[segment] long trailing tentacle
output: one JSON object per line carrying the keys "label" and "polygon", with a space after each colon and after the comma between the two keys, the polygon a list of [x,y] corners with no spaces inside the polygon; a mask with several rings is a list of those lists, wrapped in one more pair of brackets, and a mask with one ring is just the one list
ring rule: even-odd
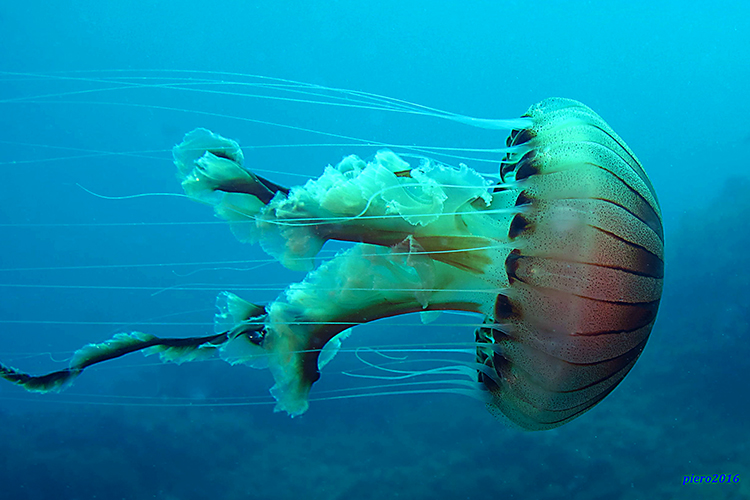
{"label": "long trailing tentacle", "polygon": [[0,363],[0,377],[33,392],[57,392],[67,387],[88,367],[138,351],[142,351],[147,355],[159,353],[162,360],[179,363],[213,356],[217,348],[228,340],[228,332],[201,337],[171,338],[162,338],[139,332],[128,333],[121,333],[102,343],[87,345],[74,354],[68,368],[43,375],[32,375]]}

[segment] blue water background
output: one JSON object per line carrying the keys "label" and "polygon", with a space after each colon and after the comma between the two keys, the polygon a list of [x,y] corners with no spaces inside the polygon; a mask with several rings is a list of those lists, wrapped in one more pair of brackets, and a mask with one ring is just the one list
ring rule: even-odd
{"label": "blue water background", "polygon": [[[750,9],[741,2],[470,2],[380,1],[126,2],[32,0],[0,4],[0,269],[0,359],[35,372],[61,368],[72,350],[117,332],[141,329],[160,335],[202,335],[210,331],[215,292],[228,288],[258,303],[272,300],[282,285],[303,277],[272,263],[247,272],[248,264],[148,265],[266,259],[260,250],[237,242],[226,226],[214,223],[210,208],[175,196],[106,201],[81,189],[109,196],[180,191],[168,151],[189,130],[204,125],[247,146],[338,141],[225,116],[252,117],[395,144],[471,147],[500,147],[505,138],[436,120],[421,120],[394,114],[149,88],[87,94],[97,76],[164,76],[163,69],[262,75],[375,93],[472,116],[512,119],[546,96],[580,99],[603,116],[641,158],[661,199],[667,239],[667,278],[660,316],[647,348],[630,375],[599,407],[560,429],[529,434],[498,424],[477,402],[454,395],[434,394],[317,401],[301,419],[273,413],[267,402],[268,373],[217,363],[164,366],[140,356],[85,373],[70,391],[57,397],[28,395],[7,384],[0,386],[0,498],[31,499],[447,498],[585,499],[750,498],[750,436],[748,392],[750,316],[748,291],[750,192],[748,153],[750,146]],[[245,150],[249,162],[280,173],[268,176],[285,184],[300,183],[351,152],[370,158],[378,148],[312,147]],[[434,327],[404,327],[399,321],[357,330],[354,346],[474,340],[469,318],[449,317]],[[359,364],[344,356],[315,387],[324,390],[362,382],[339,374]],[[260,398],[258,406],[165,406],[184,401],[243,396]],[[737,474],[739,485],[682,485],[684,475]],[[242,80],[240,76],[190,73],[191,77]],[[249,293],[242,286],[264,288]]]}

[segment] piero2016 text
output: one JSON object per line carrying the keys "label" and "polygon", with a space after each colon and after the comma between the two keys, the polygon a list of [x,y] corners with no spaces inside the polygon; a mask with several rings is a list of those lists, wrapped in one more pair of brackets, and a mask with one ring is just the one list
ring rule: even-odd
{"label": "piero2016 text", "polygon": [[739,475],[727,474],[715,474],[711,475],[685,475],[683,479],[683,485],[694,484],[728,484],[739,483],[740,479]]}

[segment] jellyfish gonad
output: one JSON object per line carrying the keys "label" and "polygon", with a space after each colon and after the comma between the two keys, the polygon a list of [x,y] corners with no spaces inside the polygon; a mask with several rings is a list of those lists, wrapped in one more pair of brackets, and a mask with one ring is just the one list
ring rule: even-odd
{"label": "jellyfish gonad", "polygon": [[[656,317],[663,280],[663,235],[660,211],[654,190],[636,156],[612,129],[588,107],[567,99],[548,99],[531,107],[523,116],[525,126],[512,129],[498,180],[490,180],[464,165],[456,168],[425,160],[415,167],[394,153],[383,149],[369,162],[351,155],[302,186],[286,188],[255,174],[244,165],[243,153],[237,143],[204,129],[192,130],[172,152],[187,196],[211,205],[241,241],[255,242],[287,268],[309,271],[305,279],[286,288],[275,301],[265,305],[252,304],[227,291],[218,295],[215,333],[200,337],[160,338],[144,333],[119,334],[105,342],[86,346],[76,352],[66,369],[37,377],[0,364],[2,377],[33,392],[60,391],[89,366],[136,351],[159,354],[164,361],[183,362],[219,355],[225,361],[269,368],[276,383],[271,390],[277,408],[295,416],[308,410],[308,393],[352,326],[405,313],[437,311],[463,311],[480,314],[484,323],[475,333],[475,391],[492,413],[528,430],[550,429],[570,421],[593,407],[615,388],[633,366],[645,346]],[[352,246],[315,268],[315,257],[328,239],[352,242]]]}

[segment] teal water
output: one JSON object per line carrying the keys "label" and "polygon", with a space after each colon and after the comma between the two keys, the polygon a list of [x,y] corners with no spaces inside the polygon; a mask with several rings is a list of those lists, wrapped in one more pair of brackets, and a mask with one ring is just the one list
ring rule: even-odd
{"label": "teal water", "polygon": [[[601,406],[557,430],[528,434],[497,423],[478,402],[450,394],[400,395],[314,401],[309,412],[295,420],[271,410],[268,373],[219,363],[170,366],[139,356],[86,372],[65,394],[32,396],[7,384],[0,386],[0,497],[17,499],[386,498],[750,499],[750,439],[746,381],[750,372],[747,220],[750,215],[749,147],[750,11],[739,3],[704,4],[677,2],[406,2],[124,2],[4,3],[0,7],[0,166],[4,176],[0,188],[0,360],[36,373],[61,368],[73,349],[136,328],[160,335],[200,335],[211,330],[214,296],[226,288],[257,302],[272,300],[286,284],[303,277],[270,262],[260,249],[239,243],[208,208],[177,197],[100,198],[155,193],[180,193],[169,151],[186,132],[202,125],[241,142],[249,159],[282,184],[300,183],[351,152],[370,158],[379,147],[244,119],[249,118],[397,145],[474,148],[501,147],[505,138],[436,120],[383,112],[248,97],[255,89],[236,86],[259,75],[378,94],[475,117],[512,119],[546,96],[578,98],[602,115],[639,155],[661,199],[667,244],[667,275],[661,311],[649,344],[632,372]],[[428,327],[411,318],[358,328],[352,346],[473,341],[471,318],[447,316]],[[318,398],[349,393],[334,391],[376,383],[341,375],[362,366],[353,355],[340,354],[316,387]],[[683,484],[685,476],[723,474],[741,479],[737,484]],[[478,170],[493,173],[496,164],[464,160]],[[311,143],[337,145],[297,147],[260,147]],[[281,96],[265,87],[263,96]]]}

